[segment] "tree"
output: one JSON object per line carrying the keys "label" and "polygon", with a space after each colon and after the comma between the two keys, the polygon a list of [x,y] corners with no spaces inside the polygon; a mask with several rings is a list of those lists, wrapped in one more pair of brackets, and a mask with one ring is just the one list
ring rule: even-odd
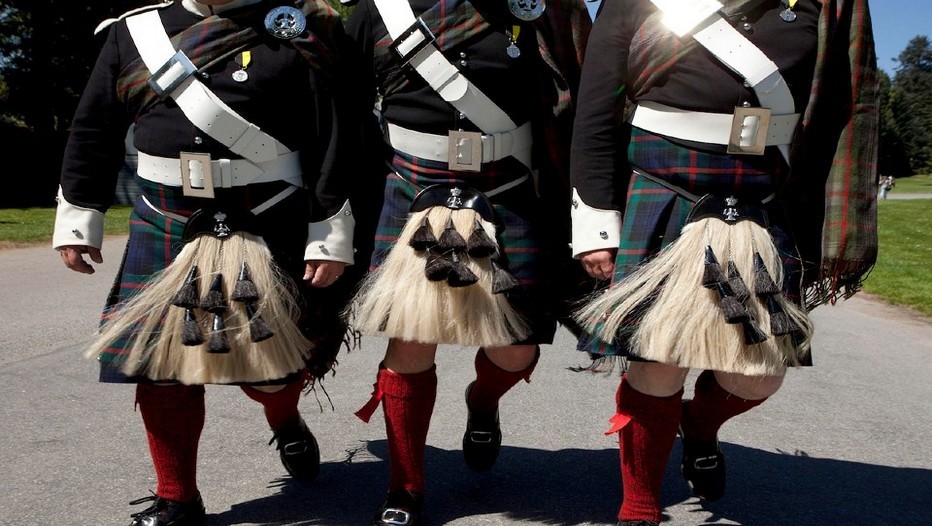
{"label": "tree", "polygon": [[880,113],[879,149],[878,170],[880,175],[892,175],[896,177],[903,177],[913,174],[908,159],[891,106],[892,79],[883,71],[879,69],[880,93],[880,99],[879,103]]}
{"label": "tree", "polygon": [[914,173],[932,173],[932,45],[926,36],[917,36],[912,39],[899,57],[889,101],[890,112],[898,134],[902,141],[909,165]]}

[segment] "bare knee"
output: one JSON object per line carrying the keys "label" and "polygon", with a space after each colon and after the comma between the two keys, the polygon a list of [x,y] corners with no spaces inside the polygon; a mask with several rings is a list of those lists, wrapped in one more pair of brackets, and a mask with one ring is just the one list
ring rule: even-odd
{"label": "bare knee", "polygon": [[715,374],[716,380],[723,389],[737,396],[746,400],[761,400],[769,397],[777,392],[781,386],[785,375],[767,376],[749,376],[732,373],[726,373],[717,371]]}
{"label": "bare knee", "polygon": [[394,372],[402,374],[414,374],[428,370],[433,366],[435,359],[437,344],[426,344],[395,339],[390,339],[383,363],[386,368]]}
{"label": "bare knee", "polygon": [[635,390],[648,395],[658,397],[667,397],[673,395],[682,389],[689,370],[671,365],[651,362],[640,362],[632,361],[629,365],[626,380]]}
{"label": "bare knee", "polygon": [[510,345],[512,346],[494,347],[485,347],[484,351],[489,360],[498,367],[506,371],[513,372],[524,371],[536,361],[538,353],[538,346],[534,345]]}

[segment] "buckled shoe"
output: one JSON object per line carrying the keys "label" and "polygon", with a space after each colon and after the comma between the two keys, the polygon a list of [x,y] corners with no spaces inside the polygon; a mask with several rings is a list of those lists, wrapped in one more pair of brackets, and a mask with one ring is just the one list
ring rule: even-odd
{"label": "buckled shoe", "polygon": [[179,502],[166,499],[153,495],[131,501],[129,505],[136,505],[148,502],[153,502],[150,508],[131,514],[132,520],[130,526],[201,526],[206,524],[206,512],[200,494],[189,502]]}
{"label": "buckled shoe", "polygon": [[281,461],[286,470],[294,479],[305,482],[311,481],[318,475],[320,466],[320,455],[318,443],[300,415],[296,420],[276,431],[268,444],[275,442]]}
{"label": "buckled shoe", "polygon": [[693,495],[701,499],[712,502],[719,499],[724,495],[726,479],[725,459],[717,439],[711,443],[693,439],[684,433],[682,423],[679,427],[679,434],[681,438],[683,455],[681,465],[681,473],[692,491]]}
{"label": "buckled shoe", "polygon": [[423,500],[423,496],[419,494],[410,492],[406,490],[396,490],[388,493],[386,499],[372,523],[372,526],[415,526],[419,524]]}
{"label": "buckled shoe", "polygon": [[469,394],[474,382],[467,385],[466,394],[468,417],[467,425],[463,440],[462,449],[466,465],[475,472],[488,472],[494,465],[499,454],[502,438],[498,410],[489,413],[473,411],[468,407]]}

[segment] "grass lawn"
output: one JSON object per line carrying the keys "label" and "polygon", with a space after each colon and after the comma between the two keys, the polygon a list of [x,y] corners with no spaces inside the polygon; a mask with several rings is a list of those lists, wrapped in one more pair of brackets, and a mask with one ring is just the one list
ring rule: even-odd
{"label": "grass lawn", "polygon": [[[916,200],[882,200],[878,203],[879,227],[879,256],[875,267],[865,283],[864,290],[893,304],[910,306],[928,316],[932,316],[932,234],[932,199]],[[900,191],[900,185],[898,181],[895,191]],[[932,193],[931,186],[926,192]]]}
{"label": "grass lawn", "polygon": [[918,175],[905,178],[899,178],[895,180],[895,185],[891,193],[912,194],[932,194],[932,174]]}

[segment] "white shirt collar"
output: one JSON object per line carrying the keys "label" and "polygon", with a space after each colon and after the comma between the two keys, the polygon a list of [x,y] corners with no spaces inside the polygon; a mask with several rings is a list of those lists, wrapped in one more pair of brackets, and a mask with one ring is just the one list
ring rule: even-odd
{"label": "white shirt collar", "polygon": [[195,0],[182,0],[182,5],[189,11],[195,14],[206,17],[212,14],[217,14],[230,9],[233,9],[261,2],[263,0],[233,0],[227,4],[211,6],[199,3]]}

